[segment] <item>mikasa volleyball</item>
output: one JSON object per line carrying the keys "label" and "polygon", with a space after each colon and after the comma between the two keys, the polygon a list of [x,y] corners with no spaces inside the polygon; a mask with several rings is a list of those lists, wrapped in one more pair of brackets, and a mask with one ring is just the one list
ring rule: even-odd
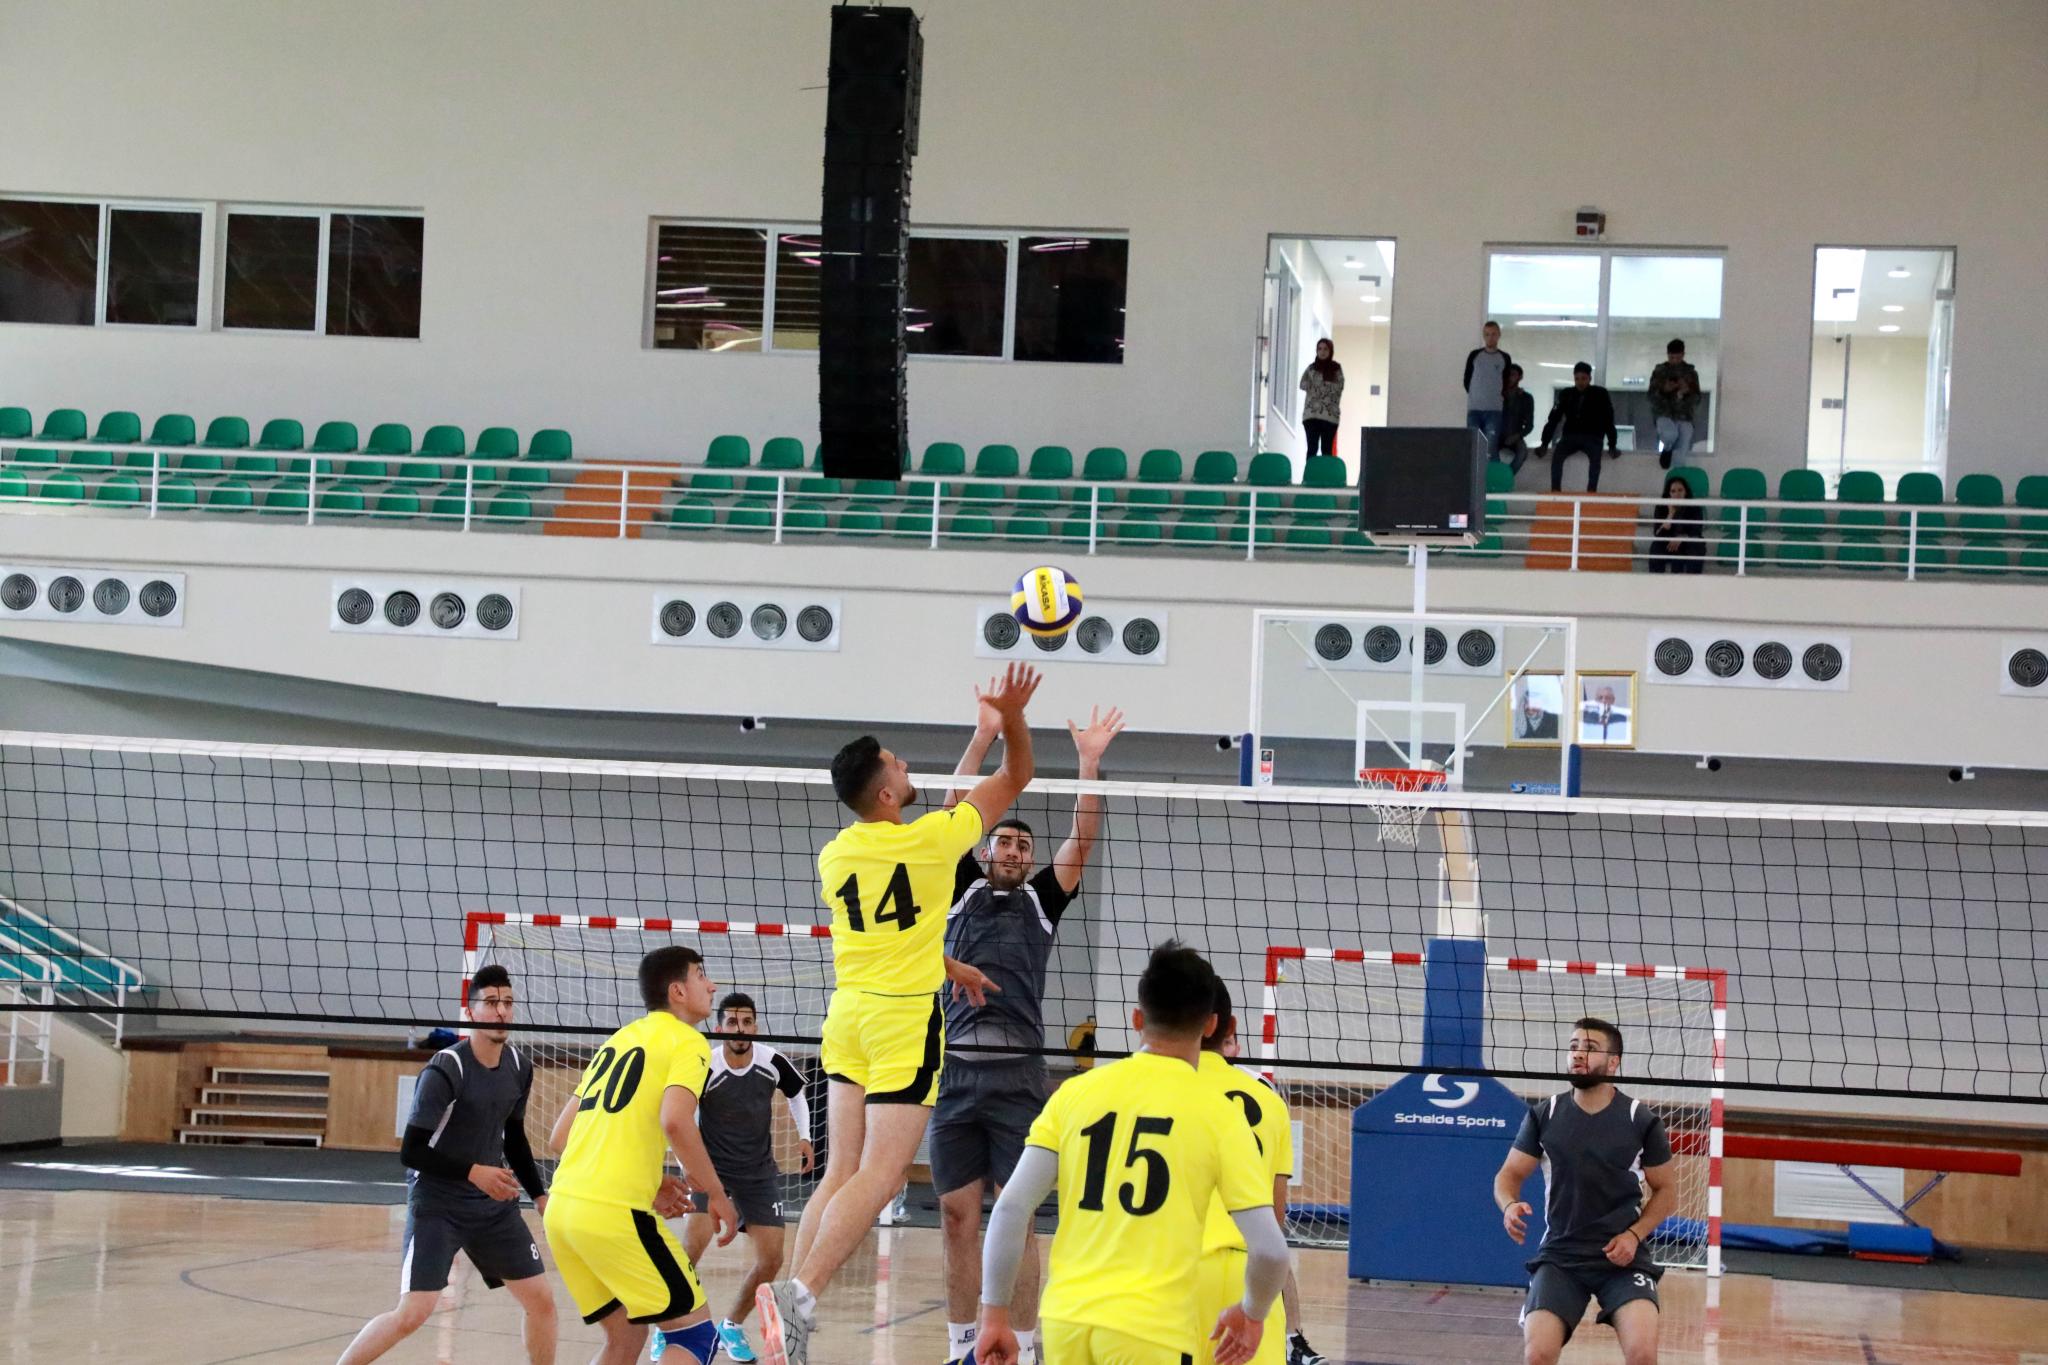
{"label": "mikasa volleyball", "polygon": [[1013,615],[1024,629],[1034,636],[1051,638],[1062,635],[1072,627],[1082,613],[1083,597],[1081,585],[1067,572],[1057,567],[1039,566],[1030,570],[1018,579],[1012,594]]}

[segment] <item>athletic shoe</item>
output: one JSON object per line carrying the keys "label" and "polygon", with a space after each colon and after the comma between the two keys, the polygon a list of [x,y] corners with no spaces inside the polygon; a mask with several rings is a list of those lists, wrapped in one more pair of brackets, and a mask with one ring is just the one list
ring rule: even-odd
{"label": "athletic shoe", "polygon": [[1326,1358],[1317,1352],[1311,1347],[1302,1333],[1296,1332],[1289,1337],[1287,1361],[1287,1365],[1326,1365]]}
{"label": "athletic shoe", "polygon": [[730,1320],[722,1320],[716,1328],[724,1354],[737,1365],[752,1365],[758,1358],[749,1343],[741,1325]]}
{"label": "athletic shoe", "polygon": [[788,1280],[758,1287],[757,1302],[763,1336],[763,1350],[760,1358],[764,1365],[808,1365],[808,1339],[813,1326],[799,1310],[794,1287]]}

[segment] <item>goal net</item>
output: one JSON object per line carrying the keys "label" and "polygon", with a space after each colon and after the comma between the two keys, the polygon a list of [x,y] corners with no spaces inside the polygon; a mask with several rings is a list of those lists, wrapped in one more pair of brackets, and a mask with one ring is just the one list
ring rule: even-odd
{"label": "goal net", "polygon": [[[715,1000],[739,992],[755,1002],[761,1041],[781,1052],[805,1078],[813,1132],[798,1133],[784,1104],[771,1105],[772,1151],[781,1176],[781,1203],[792,1209],[801,1204],[822,1166],[825,1153],[823,1087],[815,1050],[832,986],[829,926],[472,911],[466,918],[462,976],[455,1003],[465,1007],[468,980],[486,963],[502,964],[512,976],[516,1003],[515,1043],[530,1056],[535,1070],[526,1123],[530,1142],[544,1169],[551,1173],[555,1159],[546,1138],[603,1036],[645,1013],[637,983],[637,966],[646,952],[672,944],[693,948],[702,955],[716,987]],[[799,1140],[813,1140],[819,1166],[807,1175],[802,1168]]]}
{"label": "goal net", "polygon": [[[1514,1073],[1563,1070],[1562,1049],[1576,1019],[1592,1015],[1619,1026],[1626,1042],[1620,1087],[1658,1112],[1671,1143],[1679,1189],[1679,1209],[1650,1236],[1648,1247],[1659,1265],[1700,1267],[1719,1273],[1720,1148],[1728,979],[1717,969],[1488,956],[1481,1030],[1486,1063]],[[1423,953],[1276,945],[1267,951],[1260,1056],[1313,1053],[1325,1066],[1296,1066],[1273,1075],[1297,1122],[1296,1173],[1291,1194],[1289,1237],[1306,1245],[1344,1245],[1348,1240],[1353,1112],[1381,1089],[1391,1074],[1415,1070],[1424,1054],[1425,1022],[1430,1005]],[[1527,1100],[1558,1092],[1560,1085],[1515,1078],[1508,1086]]]}

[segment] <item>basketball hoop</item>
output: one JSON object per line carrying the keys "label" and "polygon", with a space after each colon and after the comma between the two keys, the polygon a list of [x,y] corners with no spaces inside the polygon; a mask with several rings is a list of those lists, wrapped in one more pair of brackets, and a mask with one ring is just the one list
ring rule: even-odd
{"label": "basketball hoop", "polygon": [[1379,820],[1379,841],[1413,847],[1417,844],[1419,826],[1431,808],[1421,803],[1385,799],[1389,794],[1444,790],[1448,783],[1443,770],[1424,768],[1363,768],[1358,771],[1358,780],[1367,793],[1367,804]]}

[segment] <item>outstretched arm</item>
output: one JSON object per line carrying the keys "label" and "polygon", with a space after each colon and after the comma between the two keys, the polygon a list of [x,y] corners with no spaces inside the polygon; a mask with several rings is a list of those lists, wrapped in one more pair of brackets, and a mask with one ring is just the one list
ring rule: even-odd
{"label": "outstretched arm", "polygon": [[[992,678],[985,693],[978,685],[975,690],[977,706],[975,730],[955,770],[955,777],[978,778],[984,761],[1001,728],[1001,719],[988,700],[997,690],[999,680]],[[947,792],[944,804],[949,808],[966,794],[967,786],[963,783],[954,783]]]}
{"label": "outstretched arm", "polygon": [[[1101,818],[1101,799],[1092,792],[1077,796],[1073,830],[1055,855],[1054,868],[1062,888],[1070,895],[1078,888],[1084,867],[1099,833]],[[1098,708],[1091,708],[1090,722],[1084,730],[1069,720],[1068,726],[1076,747],[1079,777],[1089,782],[1100,777],[1100,760],[1109,743],[1124,729],[1123,712],[1113,707],[1103,716]]]}
{"label": "outstretched arm", "polygon": [[977,782],[966,798],[978,810],[984,830],[990,828],[1005,814],[1035,773],[1026,709],[1042,678],[1030,665],[1013,663],[1007,668],[995,691],[986,697],[986,704],[998,714],[1004,746],[1003,763],[995,772]]}

